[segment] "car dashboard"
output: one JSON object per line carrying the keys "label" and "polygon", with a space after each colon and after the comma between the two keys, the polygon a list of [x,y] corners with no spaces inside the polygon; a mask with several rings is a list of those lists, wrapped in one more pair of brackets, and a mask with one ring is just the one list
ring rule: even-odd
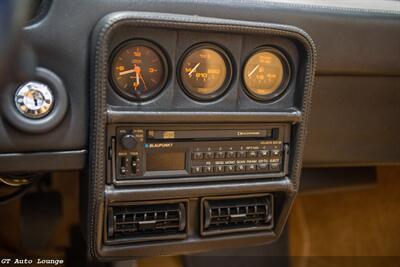
{"label": "car dashboard", "polygon": [[394,2],[384,1],[386,6],[357,8],[309,1],[293,3],[289,1],[111,1],[55,1],[46,1],[38,15],[24,26],[22,32],[34,62],[31,74],[7,83],[1,92],[0,131],[0,172],[6,175],[37,174],[76,170],[80,171],[80,223],[90,255],[97,259],[111,261],[158,255],[177,255],[263,244],[278,240],[283,231],[305,172],[342,167],[366,167],[399,163],[398,134],[400,55],[400,7]]}

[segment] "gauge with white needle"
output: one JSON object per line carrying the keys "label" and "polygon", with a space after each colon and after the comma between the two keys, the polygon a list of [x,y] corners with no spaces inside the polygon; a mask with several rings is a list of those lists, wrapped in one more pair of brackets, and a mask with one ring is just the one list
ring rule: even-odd
{"label": "gauge with white needle", "polygon": [[264,47],[252,53],[245,63],[242,76],[246,91],[251,97],[260,100],[269,100],[278,96],[285,90],[288,84],[290,73],[289,64],[285,56],[281,52],[274,48]]}
{"label": "gauge with white needle", "polygon": [[133,70],[135,69],[132,69],[128,70],[119,72],[118,76],[119,75],[120,76],[132,73],[136,72]]}
{"label": "gauge with white needle", "polygon": [[130,100],[140,101],[149,99],[153,97],[161,91],[165,85],[167,77],[167,65],[166,60],[162,52],[155,44],[142,40],[136,40],[125,43],[116,49],[111,58],[111,75],[111,83],[117,93]]}
{"label": "gauge with white needle", "polygon": [[228,86],[231,79],[231,73],[232,69],[230,60],[226,53],[222,49],[217,46],[209,44],[200,44],[188,50],[183,56],[181,60],[179,76],[180,74],[180,81],[183,88],[188,95],[197,100],[210,100],[218,97],[224,93]]}
{"label": "gauge with white needle", "polygon": [[191,70],[188,74],[189,77],[191,77],[193,73],[194,72],[195,72],[198,67],[199,67],[201,63],[197,63],[195,67],[191,69]]}
{"label": "gauge with white needle", "polygon": [[249,72],[247,76],[250,77],[254,74],[254,72],[260,67],[259,63],[255,68],[254,66],[254,69]]}

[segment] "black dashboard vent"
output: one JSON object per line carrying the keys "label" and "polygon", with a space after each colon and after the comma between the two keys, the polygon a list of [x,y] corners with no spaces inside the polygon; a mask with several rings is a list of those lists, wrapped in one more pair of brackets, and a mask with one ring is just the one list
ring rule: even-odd
{"label": "black dashboard vent", "polygon": [[155,240],[178,239],[182,239],[186,237],[186,203],[182,202],[180,203],[165,203],[147,204],[143,203],[133,204],[118,204],[110,206],[108,210],[108,241],[129,242],[139,242]]}
{"label": "black dashboard vent", "polygon": [[202,200],[203,219],[202,220],[202,235],[209,235],[247,231],[268,230],[273,229],[273,195],[269,194],[263,195],[229,197],[213,198],[206,198]]}

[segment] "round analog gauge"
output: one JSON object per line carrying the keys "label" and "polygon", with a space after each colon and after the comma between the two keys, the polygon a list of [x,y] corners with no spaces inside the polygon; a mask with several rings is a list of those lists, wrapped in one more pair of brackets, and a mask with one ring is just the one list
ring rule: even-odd
{"label": "round analog gauge", "polygon": [[243,71],[243,79],[246,90],[251,96],[259,100],[268,100],[274,98],[283,92],[286,88],[288,84],[290,71],[288,62],[282,53],[275,49],[269,48],[262,48],[252,54],[245,63]]}
{"label": "round analog gauge", "polygon": [[132,41],[123,45],[113,53],[111,61],[111,80],[117,92],[124,97],[129,99],[138,101],[150,99],[162,90],[165,85],[167,78],[167,67],[166,60],[159,48],[151,43],[144,41]]}
{"label": "round analog gauge", "polygon": [[183,87],[190,96],[198,100],[209,100],[214,99],[223,94],[227,88],[231,79],[232,71],[231,64],[228,57],[224,51],[218,47],[213,45],[201,45],[193,48],[186,52],[181,62],[180,69],[180,80]]}

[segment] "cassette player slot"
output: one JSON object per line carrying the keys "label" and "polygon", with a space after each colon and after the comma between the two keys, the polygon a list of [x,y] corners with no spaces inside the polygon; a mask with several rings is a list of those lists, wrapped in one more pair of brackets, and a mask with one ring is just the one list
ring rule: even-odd
{"label": "cassette player slot", "polygon": [[258,139],[267,140],[276,140],[279,136],[279,128],[271,128],[269,129],[252,129],[234,130],[230,129],[224,130],[162,130],[148,130],[146,135],[148,141],[168,141],[175,140],[173,141],[184,140],[233,140],[231,139],[240,140],[250,139],[254,140]]}

